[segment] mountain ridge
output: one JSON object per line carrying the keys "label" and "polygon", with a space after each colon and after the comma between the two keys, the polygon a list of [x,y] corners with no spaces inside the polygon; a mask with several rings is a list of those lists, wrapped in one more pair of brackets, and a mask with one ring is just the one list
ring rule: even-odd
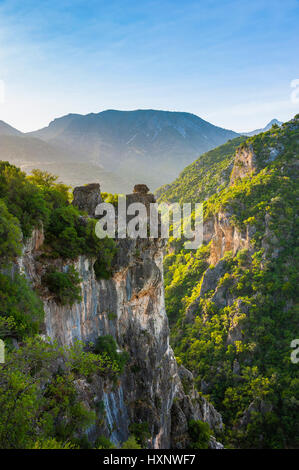
{"label": "mountain ridge", "polygon": [[152,109],[125,111],[111,109],[96,113],[82,114],[72,113],[56,118],[45,127],[36,131],[25,133],[20,132],[5,123],[0,128],[1,139],[0,144],[1,159],[10,161],[29,172],[36,167],[49,172],[55,172],[63,181],[72,186],[85,184],[96,178],[101,182],[103,191],[114,192],[128,192],[137,181],[145,183],[153,190],[175,178],[180,171],[200,154],[223,143],[239,135],[235,132],[216,126],[193,114],[185,112],[156,110]]}
{"label": "mountain ridge", "polygon": [[272,126],[276,124],[280,126],[284,123],[283,122],[278,120],[275,118],[271,120],[264,128],[256,129],[252,131],[247,132],[243,132],[242,135],[251,136],[257,135],[257,134],[268,131]]}
{"label": "mountain ridge", "polygon": [[22,135],[23,133],[7,123],[2,120],[0,120],[0,136],[5,135]]}
{"label": "mountain ridge", "polygon": [[[27,134],[45,141],[53,145],[59,145],[72,155],[74,162],[85,161],[104,168],[108,171],[113,173],[117,170],[128,182],[128,190],[137,180],[146,182],[153,190],[170,180],[198,155],[238,135],[234,132],[214,125],[193,114],[184,112],[155,110],[141,110],[123,111],[110,109],[96,113],[90,113],[86,115],[76,114],[69,114],[53,120],[47,127]],[[134,168],[134,180],[133,182],[132,167]],[[153,163],[156,167],[153,173]]]}

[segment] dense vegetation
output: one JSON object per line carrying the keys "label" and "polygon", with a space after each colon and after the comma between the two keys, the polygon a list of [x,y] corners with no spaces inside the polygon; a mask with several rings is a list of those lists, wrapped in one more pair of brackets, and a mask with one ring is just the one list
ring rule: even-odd
{"label": "dense vegetation", "polygon": [[[194,374],[198,390],[207,396],[221,413],[225,424],[225,432],[222,438],[228,447],[298,447],[298,417],[299,393],[298,365],[291,362],[291,341],[299,336],[297,295],[298,277],[298,195],[299,116],[281,127],[275,126],[268,132],[249,138],[244,145],[252,147],[256,155],[256,173],[230,185],[228,176],[226,186],[208,198],[204,206],[205,220],[221,212],[228,214],[230,224],[244,234],[249,228],[251,241],[250,248],[237,253],[225,252],[218,275],[215,267],[208,264],[211,244],[201,247],[195,252],[181,250],[170,253],[165,259],[165,273],[166,305],[172,327],[172,342],[176,355]],[[177,187],[176,200],[189,202],[190,193]],[[214,274],[214,281],[205,294],[201,294],[202,285]],[[194,187],[191,194],[196,194],[198,187]],[[165,199],[170,196],[166,190]]]}
{"label": "dense vegetation", "polygon": [[77,342],[71,347],[62,348],[45,342],[36,337],[27,339],[19,349],[15,349],[7,355],[5,364],[1,364],[0,387],[0,448],[62,448],[85,447],[84,429],[92,425],[97,426],[102,418],[96,411],[96,402],[93,409],[88,409],[80,397],[77,380],[82,379],[92,382],[98,376],[113,377],[119,373],[118,365],[107,354],[96,354],[84,350],[83,344]]}

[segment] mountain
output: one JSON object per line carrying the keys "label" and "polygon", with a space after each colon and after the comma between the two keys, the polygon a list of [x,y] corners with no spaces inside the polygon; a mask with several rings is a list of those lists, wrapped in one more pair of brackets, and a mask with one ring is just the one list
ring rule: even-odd
{"label": "mountain", "polygon": [[1,120],[0,121],[0,136],[5,135],[21,135],[22,133],[8,124]]}
{"label": "mountain", "polygon": [[[38,175],[29,178],[6,162],[0,162],[0,337],[5,347],[5,364],[1,366],[0,401],[0,448],[57,448],[136,449],[190,449],[223,448],[222,441],[226,448],[298,448],[298,347],[298,204],[299,114],[291,121],[255,136],[236,139],[202,156],[202,165],[208,170],[206,179],[199,159],[191,174],[193,184],[205,199],[203,227],[204,243],[195,251],[182,248],[181,240],[169,239],[168,253],[164,258],[166,241],[158,238],[99,239],[93,234],[97,221],[87,215],[100,196],[98,184],[76,189],[72,205],[64,187]],[[136,190],[134,197],[136,202],[151,203],[153,195]],[[189,203],[189,190],[184,194],[182,185],[177,190],[177,200]]]}
{"label": "mountain", "polygon": [[[52,146],[58,147],[70,156],[73,163],[91,164],[115,175],[121,175],[122,179],[126,181],[125,190],[130,191],[136,182],[145,182],[152,190],[173,179],[187,164],[192,162],[196,156],[217,146],[237,136],[235,132],[215,126],[193,114],[188,113],[151,110],[121,111],[115,110],[108,110],[96,114],[92,113],[87,115],[70,114],[54,120],[47,127],[26,135],[42,140]],[[116,190],[105,184],[105,179],[101,178],[105,188],[109,190]],[[60,163],[64,163],[65,159],[60,159]]]}
{"label": "mountain", "polygon": [[272,119],[264,128],[258,129],[248,132],[243,132],[242,134],[247,136],[251,136],[256,135],[260,133],[268,131],[274,124],[278,124],[276,125],[280,126],[282,125],[282,122],[277,120],[278,119]]}
{"label": "mountain", "polygon": [[30,135],[22,133],[4,122],[0,120],[0,160],[7,161],[19,167],[24,171],[30,173],[32,169],[37,168],[56,174],[65,183],[72,186],[87,184],[91,181],[103,181],[102,188],[103,191],[109,190],[123,192],[127,190],[127,182],[115,173],[110,172],[103,168],[90,162],[80,161],[74,161],[73,157],[73,153],[66,148],[54,143],[49,143]]}
{"label": "mountain", "polygon": [[292,341],[298,337],[298,297],[297,293],[298,257],[298,191],[299,114],[291,121],[246,139],[236,139],[204,155],[186,169],[173,184],[159,190],[159,200],[194,201],[199,193],[199,200],[205,199],[203,229],[204,244],[195,251],[183,249],[181,240],[169,240],[168,254],[164,260],[165,304],[171,327],[171,343],[177,358],[193,373],[197,387],[222,415],[225,430],[222,441],[226,447],[257,448],[298,448],[297,416],[299,411],[298,392],[298,374],[294,360]]}

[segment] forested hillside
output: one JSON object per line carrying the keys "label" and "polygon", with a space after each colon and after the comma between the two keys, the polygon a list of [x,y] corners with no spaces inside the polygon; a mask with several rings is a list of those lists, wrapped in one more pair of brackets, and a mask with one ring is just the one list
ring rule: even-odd
{"label": "forested hillside", "polygon": [[171,324],[171,341],[178,359],[193,372],[198,390],[211,400],[223,417],[225,429],[223,438],[227,446],[269,448],[298,446],[298,420],[299,390],[298,365],[291,362],[291,341],[299,336],[298,294],[298,189],[299,115],[281,127],[274,125],[269,131],[245,140],[241,137],[205,154],[184,170],[173,184],[159,191],[160,200],[187,202],[204,200],[204,231],[206,243],[195,252],[171,247],[164,261],[166,308]]}

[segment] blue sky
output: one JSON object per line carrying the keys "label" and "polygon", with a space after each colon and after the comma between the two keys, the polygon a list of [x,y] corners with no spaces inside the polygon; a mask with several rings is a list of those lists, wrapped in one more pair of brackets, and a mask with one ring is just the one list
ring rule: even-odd
{"label": "blue sky", "polygon": [[299,78],[299,0],[293,0],[218,0],[110,0],[100,1],[80,0],[56,1],[0,0],[0,79],[5,87],[5,99],[0,105],[0,118],[21,130],[28,131],[45,126],[54,118],[65,114],[97,112],[107,109],[145,109],[149,108],[192,112],[217,125],[239,131],[262,127],[273,117],[286,121],[299,111],[299,103],[291,100],[291,81]]}

